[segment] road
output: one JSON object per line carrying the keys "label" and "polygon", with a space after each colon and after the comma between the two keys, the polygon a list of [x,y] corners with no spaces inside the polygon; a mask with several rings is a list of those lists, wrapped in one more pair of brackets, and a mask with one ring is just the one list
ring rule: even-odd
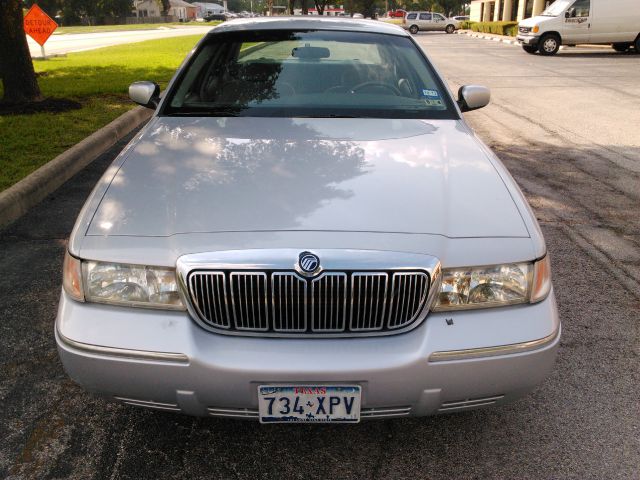
{"label": "road", "polygon": [[[177,26],[173,28],[164,27],[150,30],[141,30],[72,34],[53,34],[45,44],[45,55],[62,54],[95,49],[110,46],[139,42],[149,40],[190,35],[203,35],[214,27],[209,26],[195,27],[183,27]],[[42,57],[41,48],[34,40],[27,36],[31,57]]]}
{"label": "road", "polygon": [[638,479],[640,462],[640,276],[640,136],[634,131],[640,123],[639,55],[618,55],[607,51],[569,50],[553,58],[532,57],[512,46],[456,35],[425,34],[417,37],[453,87],[474,82],[493,88],[493,105],[466,116],[481,138],[499,154],[527,195],[545,233],[554,269],[554,282],[564,329],[557,367],[545,383],[527,398],[503,407],[436,417],[367,422],[354,426],[263,426],[249,422],[192,418],[109,403],[85,393],[66,377],[56,356],[53,329],[65,241],[83,201],[121,145],[111,150],[12,226],[0,233],[0,319],[0,400],[0,478],[134,479],[179,478],[200,479],[320,478],[361,479]]}

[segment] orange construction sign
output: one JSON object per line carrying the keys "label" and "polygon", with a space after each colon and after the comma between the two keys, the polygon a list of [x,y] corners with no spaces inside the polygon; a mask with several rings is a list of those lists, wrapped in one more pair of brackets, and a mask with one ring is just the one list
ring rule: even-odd
{"label": "orange construction sign", "polygon": [[24,19],[24,27],[25,33],[32,37],[37,43],[39,43],[42,47],[58,26],[56,22],[52,19],[35,3],[29,10]]}

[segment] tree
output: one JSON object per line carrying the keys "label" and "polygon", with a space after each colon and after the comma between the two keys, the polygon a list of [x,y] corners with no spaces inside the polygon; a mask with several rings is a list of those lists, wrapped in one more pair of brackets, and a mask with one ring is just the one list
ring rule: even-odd
{"label": "tree", "polygon": [[314,0],[315,5],[317,13],[317,14],[321,16],[324,15],[324,11],[328,3],[328,0]]}
{"label": "tree", "polygon": [[42,100],[24,30],[22,0],[0,0],[0,76],[2,80],[4,91],[2,103],[18,104]]}
{"label": "tree", "polygon": [[161,15],[165,16],[168,15],[169,9],[171,8],[170,1],[168,0],[157,0],[160,6],[161,11]]}

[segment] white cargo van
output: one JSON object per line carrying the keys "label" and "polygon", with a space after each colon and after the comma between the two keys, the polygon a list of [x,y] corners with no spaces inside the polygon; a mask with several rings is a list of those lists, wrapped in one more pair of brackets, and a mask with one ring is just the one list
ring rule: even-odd
{"label": "white cargo van", "polygon": [[582,43],[599,44],[611,44],[616,51],[624,52],[633,47],[640,54],[640,0],[557,0],[540,15],[520,21],[517,39],[527,53],[535,54],[538,50],[542,55],[553,55],[557,53],[561,45],[573,45]]}

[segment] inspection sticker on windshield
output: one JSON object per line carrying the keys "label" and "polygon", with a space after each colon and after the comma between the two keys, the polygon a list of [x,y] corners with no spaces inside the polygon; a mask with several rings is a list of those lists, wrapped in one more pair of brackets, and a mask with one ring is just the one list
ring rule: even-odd
{"label": "inspection sticker on windshield", "polygon": [[260,422],[265,423],[295,422],[302,423],[320,422],[325,423],[356,423],[360,421],[361,390],[360,386],[350,385],[301,385],[295,386],[263,385],[258,387],[258,395]]}
{"label": "inspection sticker on windshield", "polygon": [[442,106],[443,104],[438,91],[429,89],[423,89],[422,92],[425,99],[425,104],[432,106]]}

